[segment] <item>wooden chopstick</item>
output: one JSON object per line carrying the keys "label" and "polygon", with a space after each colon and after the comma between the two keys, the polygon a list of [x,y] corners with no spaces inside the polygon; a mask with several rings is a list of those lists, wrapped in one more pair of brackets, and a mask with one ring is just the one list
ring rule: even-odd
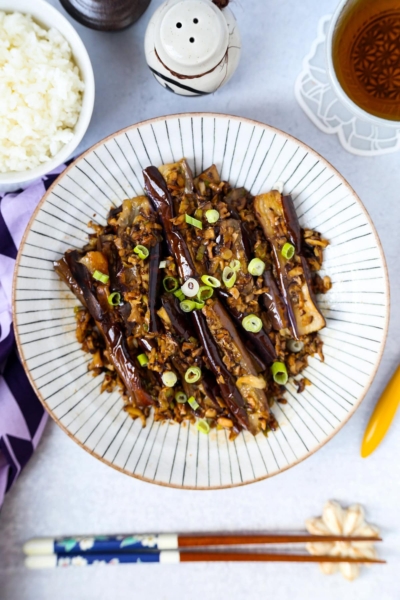
{"label": "wooden chopstick", "polygon": [[385,564],[386,560],[377,559],[342,557],[340,556],[295,554],[285,553],[265,553],[243,552],[194,552],[186,551],[180,553],[180,562],[308,562],[319,563],[323,562],[336,563],[368,563]]}
{"label": "wooden chopstick", "polygon": [[268,544],[303,543],[314,542],[337,542],[341,541],[350,542],[356,541],[375,542],[383,541],[380,537],[351,536],[335,535],[287,534],[269,534],[229,535],[219,534],[211,535],[178,535],[178,548],[193,547],[198,547],[240,545],[255,544],[253,545]]}

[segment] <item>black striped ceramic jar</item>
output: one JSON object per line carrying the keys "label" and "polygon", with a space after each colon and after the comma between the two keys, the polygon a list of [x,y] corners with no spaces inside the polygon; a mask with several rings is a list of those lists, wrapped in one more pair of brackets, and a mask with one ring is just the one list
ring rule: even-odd
{"label": "black striped ceramic jar", "polygon": [[145,51],[147,64],[158,82],[170,91],[187,96],[197,96],[215,92],[230,79],[237,67],[241,51],[241,41],[235,17],[229,8],[220,9],[210,0],[167,0],[153,15],[147,29],[145,39]]}

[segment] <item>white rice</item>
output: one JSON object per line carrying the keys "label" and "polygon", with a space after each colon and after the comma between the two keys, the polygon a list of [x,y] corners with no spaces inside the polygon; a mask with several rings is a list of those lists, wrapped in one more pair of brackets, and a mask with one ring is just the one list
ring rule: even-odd
{"label": "white rice", "polygon": [[46,30],[33,21],[31,17],[20,13],[7,14],[0,10],[0,173],[30,170],[51,159],[73,136],[73,129],[77,121],[81,110],[84,85],[78,68],[73,61],[70,45],[56,29]]}

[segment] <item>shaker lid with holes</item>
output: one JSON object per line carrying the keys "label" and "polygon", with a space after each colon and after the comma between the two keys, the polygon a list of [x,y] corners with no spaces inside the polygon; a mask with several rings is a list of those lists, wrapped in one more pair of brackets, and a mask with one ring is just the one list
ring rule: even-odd
{"label": "shaker lid with holes", "polygon": [[227,82],[236,69],[240,57],[241,43],[236,20],[228,7],[222,9],[210,0],[167,0],[154,14],[146,31],[145,44],[146,59],[149,67],[158,81],[171,91],[185,95],[199,95],[213,92]]}

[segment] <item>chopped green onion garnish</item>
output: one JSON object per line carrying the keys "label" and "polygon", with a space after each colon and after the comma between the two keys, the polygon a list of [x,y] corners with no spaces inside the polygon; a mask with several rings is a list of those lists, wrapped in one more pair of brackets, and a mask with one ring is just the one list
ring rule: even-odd
{"label": "chopped green onion garnish", "polygon": [[93,278],[105,284],[109,281],[109,276],[101,272],[102,271],[95,270],[93,274]]}
{"label": "chopped green onion garnish", "polygon": [[202,222],[194,218],[189,215],[185,214],[185,219],[186,223],[187,223],[200,229],[203,229]]}
{"label": "chopped green onion garnish", "polygon": [[178,298],[179,301],[183,301],[185,299],[185,295],[183,293],[181,289],[178,290],[174,292],[174,296]]}
{"label": "chopped green onion garnish", "polygon": [[197,410],[199,407],[199,405],[196,400],[194,396],[191,396],[187,401],[193,410]]}
{"label": "chopped green onion garnish", "polygon": [[282,248],[281,253],[283,257],[289,260],[294,256],[295,252],[295,247],[291,244],[286,242]]}
{"label": "chopped green onion garnish", "polygon": [[187,370],[185,374],[185,380],[189,383],[196,383],[201,377],[201,371],[200,367],[192,366],[187,369]]}
{"label": "chopped green onion garnish", "polygon": [[224,268],[222,276],[223,281],[226,287],[229,288],[233,287],[236,281],[236,273],[232,268],[228,266]]}
{"label": "chopped green onion garnish", "polygon": [[177,381],[177,375],[172,371],[165,371],[162,375],[161,377],[163,382],[165,386],[169,387],[173,387]]}
{"label": "chopped green onion garnish", "polygon": [[146,366],[149,361],[149,360],[146,354],[143,353],[143,354],[138,355],[137,358],[141,366]]}
{"label": "chopped green onion garnish", "polygon": [[149,251],[145,246],[141,245],[137,245],[134,249],[133,251],[138,255],[141,260],[142,260],[146,259],[149,255]]}
{"label": "chopped green onion garnish", "polygon": [[213,288],[209,286],[201,286],[198,293],[196,297],[200,302],[202,302],[212,297],[213,293]]}
{"label": "chopped green onion garnish", "polygon": [[177,403],[182,403],[180,404],[186,403],[187,399],[187,397],[185,393],[181,392],[177,392],[175,395],[175,399]]}
{"label": "chopped green onion garnish", "polygon": [[195,297],[199,291],[199,283],[194,278],[190,278],[186,280],[186,281],[181,287],[182,292],[188,297]]}
{"label": "chopped green onion garnish", "polygon": [[296,340],[291,339],[286,343],[287,347],[290,352],[297,353],[304,349],[304,342]]}
{"label": "chopped green onion garnish", "polygon": [[218,211],[214,209],[211,209],[206,211],[205,216],[207,220],[210,224],[216,223],[220,217],[220,215]]}
{"label": "chopped green onion garnish", "polygon": [[118,306],[121,302],[121,296],[119,292],[112,292],[108,297],[108,303],[113,306]]}
{"label": "chopped green onion garnish", "polygon": [[205,302],[203,301],[196,301],[194,302],[195,306],[194,308],[197,310],[201,309],[205,306]]}
{"label": "chopped green onion garnish", "polygon": [[271,370],[274,381],[280,385],[284,385],[287,383],[288,379],[288,375],[286,367],[284,363],[280,362],[274,362],[271,366]]}
{"label": "chopped green onion garnish", "polygon": [[205,253],[206,247],[204,244],[201,244],[198,250],[195,259],[196,257],[196,261],[201,262],[203,259]]}
{"label": "chopped green onion garnish", "polygon": [[159,264],[159,268],[162,269],[166,268],[167,264],[167,262],[165,259],[163,262],[162,260]]}
{"label": "chopped green onion garnish", "polygon": [[243,326],[246,331],[257,333],[258,332],[262,329],[262,323],[261,319],[257,316],[253,314],[250,314],[243,318],[242,323]]}
{"label": "chopped green onion garnish", "polygon": [[183,312],[190,312],[196,308],[196,302],[195,302],[191,300],[182,300],[184,301],[180,302],[180,307]]}
{"label": "chopped green onion garnish", "polygon": [[202,275],[201,279],[203,283],[204,283],[208,286],[209,286],[213,288],[217,288],[221,286],[221,285],[220,281],[216,278],[210,275]]}
{"label": "chopped green onion garnish", "polygon": [[262,260],[258,258],[253,258],[250,262],[248,266],[248,271],[251,275],[255,276],[259,276],[263,273],[265,268],[265,264]]}
{"label": "chopped green onion garnish", "polygon": [[177,279],[171,276],[168,276],[163,279],[163,283],[164,289],[168,292],[174,292],[178,289],[179,285],[179,283]]}
{"label": "chopped green onion garnish", "polygon": [[207,435],[210,431],[210,427],[207,421],[202,419],[199,419],[196,424],[196,428],[202,433],[206,434]]}
{"label": "chopped green onion garnish", "polygon": [[235,259],[230,262],[229,266],[232,270],[236,272],[240,270],[241,266],[241,264],[239,260]]}

